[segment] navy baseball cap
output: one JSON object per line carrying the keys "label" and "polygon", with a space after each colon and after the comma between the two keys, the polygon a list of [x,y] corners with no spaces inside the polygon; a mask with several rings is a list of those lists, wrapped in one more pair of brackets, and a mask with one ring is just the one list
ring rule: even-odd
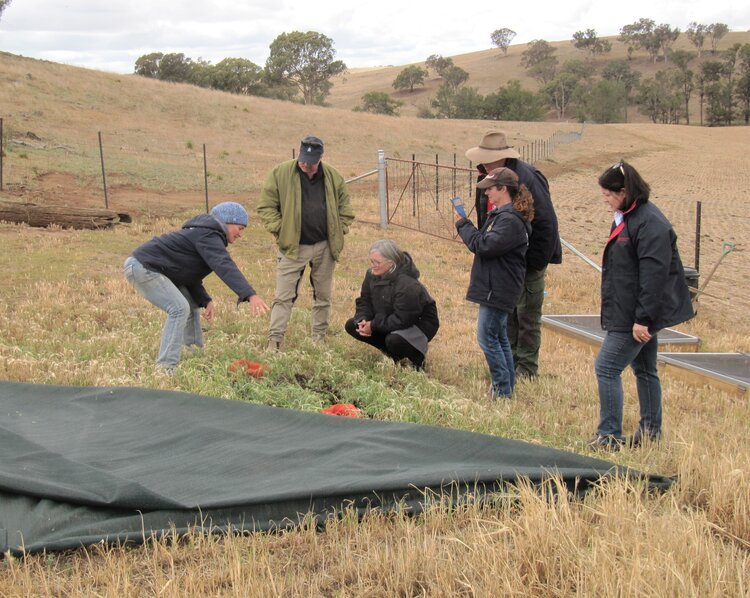
{"label": "navy baseball cap", "polygon": [[324,145],[322,140],[314,136],[306,136],[301,142],[298,161],[310,164],[315,164],[320,161],[324,150]]}

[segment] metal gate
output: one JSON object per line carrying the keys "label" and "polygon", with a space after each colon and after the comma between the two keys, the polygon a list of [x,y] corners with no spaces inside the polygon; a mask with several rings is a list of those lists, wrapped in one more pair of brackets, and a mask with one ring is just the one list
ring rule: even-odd
{"label": "metal gate", "polygon": [[386,158],[387,216],[388,224],[410,229],[445,239],[455,240],[457,236],[454,222],[452,205],[450,199],[456,196],[461,197],[466,208],[467,214],[471,215],[474,209],[474,192],[477,171],[473,169],[392,158]]}

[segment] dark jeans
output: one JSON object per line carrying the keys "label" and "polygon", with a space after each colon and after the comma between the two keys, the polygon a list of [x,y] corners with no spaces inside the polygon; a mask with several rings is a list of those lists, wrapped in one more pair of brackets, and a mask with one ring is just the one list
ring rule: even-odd
{"label": "dark jeans", "polygon": [[513,358],[507,335],[507,325],[508,313],[480,304],[477,327],[477,338],[479,346],[483,350],[489,368],[492,381],[492,397],[508,397],[512,394],[515,383],[515,372]]}
{"label": "dark jeans", "polygon": [[345,323],[345,331],[357,340],[375,347],[390,357],[396,362],[405,358],[410,360],[417,369],[422,369],[424,362],[424,355],[398,334],[387,333],[386,335],[374,333],[368,337],[360,335],[357,330],[357,322],[352,318]]}
{"label": "dark jeans", "polygon": [[542,309],[544,298],[545,278],[546,268],[536,271],[527,271],[521,296],[513,312],[508,319],[508,336],[512,350],[517,375],[532,377],[538,375],[538,359],[541,342],[541,325]]}
{"label": "dark jeans", "polygon": [[597,433],[603,436],[611,435],[619,439],[623,438],[622,430],[623,406],[624,401],[621,374],[628,365],[632,367],[636,377],[637,393],[640,406],[640,420],[639,427],[643,433],[655,438],[661,433],[662,417],[662,396],[657,367],[657,335],[654,334],[648,343],[637,343],[630,332],[607,332],[595,362],[595,369],[598,383],[600,406],[600,420]]}

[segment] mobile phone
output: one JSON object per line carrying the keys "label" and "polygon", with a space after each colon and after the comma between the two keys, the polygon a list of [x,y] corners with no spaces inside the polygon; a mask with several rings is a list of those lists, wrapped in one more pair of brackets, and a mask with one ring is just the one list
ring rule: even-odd
{"label": "mobile phone", "polygon": [[461,217],[466,218],[466,212],[461,198],[457,196],[450,199],[453,206],[456,211]]}

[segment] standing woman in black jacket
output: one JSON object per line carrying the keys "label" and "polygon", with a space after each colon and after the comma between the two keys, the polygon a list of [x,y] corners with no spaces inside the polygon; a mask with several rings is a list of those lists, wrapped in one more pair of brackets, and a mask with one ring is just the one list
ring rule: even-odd
{"label": "standing woman in black jacket", "polygon": [[438,331],[439,321],[436,303],[419,280],[420,273],[409,254],[401,250],[393,240],[379,240],[372,245],[369,253],[370,265],[362,285],[360,295],[356,300],[355,316],[346,322],[345,329],[353,338],[376,347],[397,362],[407,358],[416,369],[422,369],[429,342]]}
{"label": "standing woman in black jacket", "polygon": [[173,372],[179,362],[183,346],[203,347],[203,338],[200,323],[200,308],[204,308],[205,319],[212,321],[214,314],[214,304],[201,281],[212,271],[238,295],[238,302],[249,302],[254,316],[266,313],[268,308],[237,267],[225,247],[241,237],[248,223],[247,211],[237,202],[224,202],[215,206],[209,214],[201,214],[187,221],[180,230],[156,237],[136,248],[124,263],[124,273],[126,278],[144,298],[168,314],[163,328],[159,352],[156,362],[157,367],[169,373]]}
{"label": "standing woman in black jacket", "polygon": [[533,198],[525,185],[520,184],[518,175],[510,168],[502,167],[492,170],[476,187],[486,191],[489,211],[486,219],[479,230],[466,218],[455,212],[454,217],[459,235],[474,256],[469,285],[466,296],[467,300],[480,304],[477,326],[477,340],[485,355],[492,381],[491,397],[511,397],[515,383],[515,367],[507,330],[508,317],[513,311],[521,295],[526,274],[526,256],[534,213]]}
{"label": "standing woman in black jacket", "polygon": [[597,432],[588,444],[592,449],[619,451],[625,440],[622,433],[623,403],[622,372],[629,364],[635,372],[641,419],[630,444],[637,447],[645,440],[656,441],[661,437],[662,417],[661,387],[657,367],[657,334],[660,329],[681,323],[693,317],[694,313],[672,226],[659,209],[649,201],[650,187],[633,167],[622,160],[603,172],[598,180],[605,204],[614,211],[614,220],[603,255],[601,299],[601,326],[607,333],[595,362],[600,404],[600,419]]}

